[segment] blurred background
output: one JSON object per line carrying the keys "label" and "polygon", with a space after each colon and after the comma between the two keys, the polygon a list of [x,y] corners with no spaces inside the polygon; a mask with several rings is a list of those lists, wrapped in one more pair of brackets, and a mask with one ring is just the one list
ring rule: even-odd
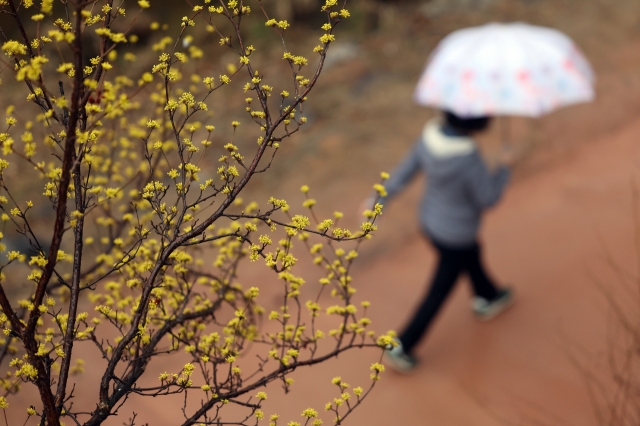
{"label": "blurred background", "polygon": [[[313,123],[286,145],[287,152],[255,190],[295,197],[300,183],[309,184],[320,208],[345,210],[355,222],[358,204],[382,170],[390,172],[418,137],[425,122],[438,112],[413,104],[413,91],[430,52],[443,37],[456,29],[492,22],[520,21],[556,28],[570,36],[585,53],[597,75],[595,102],[564,108],[540,119],[512,118],[512,140],[522,159],[515,168],[513,182],[502,202],[487,217],[481,233],[487,262],[497,280],[514,285],[517,301],[513,309],[488,324],[478,324],[469,312],[469,284],[463,279],[416,353],[421,362],[415,373],[405,376],[389,372],[361,410],[357,410],[349,421],[356,425],[565,425],[638,424],[637,386],[626,385],[639,377],[638,349],[639,296],[636,197],[640,159],[640,3],[635,1],[563,0],[435,0],[427,1],[359,1],[350,6],[353,15],[330,50],[327,66],[307,111]],[[422,296],[435,263],[435,252],[423,241],[416,216],[423,181],[418,179],[385,210],[378,235],[364,245],[355,274],[361,298],[372,300],[375,330],[401,329]],[[364,354],[352,354],[321,368],[299,373],[296,385],[304,391],[278,400],[275,412],[289,412],[294,419],[313,393],[323,402],[333,397],[322,377],[337,371],[355,383],[366,374],[360,367]],[[479,141],[488,162],[496,161],[500,140],[498,125]],[[294,19],[308,22],[304,1],[292,1]]]}
{"label": "blurred background", "polygon": [[[518,302],[509,312],[487,324],[476,323],[469,309],[469,286],[464,278],[416,353],[422,361],[414,373],[404,376],[388,371],[363,407],[355,411],[348,425],[557,425],[638,424],[638,397],[619,378],[638,378],[638,355],[629,355],[629,347],[638,347],[640,299],[637,271],[640,257],[636,192],[640,184],[640,3],[636,0],[403,0],[350,0],[351,18],[340,24],[321,77],[304,109],[310,123],[285,144],[271,170],[252,183],[243,198],[263,202],[272,195],[300,205],[300,185],[307,184],[322,216],[340,209],[351,226],[360,222],[358,208],[382,170],[390,172],[419,135],[424,123],[438,112],[412,103],[413,91],[430,52],[445,35],[460,28],[492,22],[524,21],[561,30],[575,41],[594,67],[597,77],[595,102],[565,108],[540,119],[512,119],[512,140],[521,160],[516,166],[513,181],[503,201],[487,217],[482,230],[486,259],[498,281],[513,284]],[[385,210],[377,236],[363,245],[354,276],[361,300],[372,301],[371,317],[375,331],[401,328],[425,290],[435,262],[435,253],[422,239],[417,220],[417,206],[423,182],[418,179]],[[277,412],[285,419],[299,420],[299,413],[308,406],[321,407],[334,396],[329,379],[338,374],[355,386],[368,379],[368,364],[378,360],[374,353],[350,353],[321,366],[295,373],[294,393],[285,396],[277,387],[269,393],[267,415]],[[157,14],[138,18],[135,25],[136,40],[116,59],[138,73],[148,70],[158,55],[147,47],[162,41],[151,29],[153,21],[178,31],[176,16],[182,16],[187,6],[182,0],[166,2]],[[287,40],[291,51],[309,53],[319,38],[322,19],[319,0],[264,0],[279,19],[288,19],[294,24]],[[245,28],[247,39],[257,47],[256,60],[267,81],[277,88],[288,76],[273,36],[259,19]],[[193,43],[205,52],[194,71],[203,76],[231,71],[238,58],[218,47],[218,37],[201,30]],[[210,102],[211,116],[222,140],[228,136],[220,123],[246,119],[241,91],[220,91],[216,101]],[[148,398],[136,404],[143,423],[173,424],[180,420],[176,409]],[[500,140],[497,127],[479,141],[489,163],[496,161]],[[1,73],[3,106],[24,92],[10,88],[12,76]],[[270,283],[259,267],[248,266],[241,281]],[[316,274],[310,258],[299,254],[310,283]],[[237,139],[240,145],[255,146],[248,130]],[[274,298],[264,304],[267,310],[280,303]],[[110,424],[122,424],[123,419],[112,419]]]}

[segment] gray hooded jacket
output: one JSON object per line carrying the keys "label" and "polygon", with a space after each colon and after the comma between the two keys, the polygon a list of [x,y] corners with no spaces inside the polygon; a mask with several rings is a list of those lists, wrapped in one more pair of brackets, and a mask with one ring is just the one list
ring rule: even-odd
{"label": "gray hooded jacket", "polygon": [[406,186],[418,171],[425,171],[428,177],[424,194],[420,206],[420,222],[423,229],[429,236],[439,243],[453,247],[468,246],[475,242],[483,210],[495,204],[499,199],[508,181],[510,173],[507,167],[501,167],[493,173],[489,171],[476,148],[475,142],[467,137],[446,135],[437,121],[430,121],[425,127],[422,135],[408,154],[384,185],[388,194],[379,203],[384,204]]}

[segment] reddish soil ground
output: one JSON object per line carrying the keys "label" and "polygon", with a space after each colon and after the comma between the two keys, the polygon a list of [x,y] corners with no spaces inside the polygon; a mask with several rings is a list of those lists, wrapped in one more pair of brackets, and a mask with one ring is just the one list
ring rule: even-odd
{"label": "reddish soil ground", "polygon": [[[632,181],[638,175],[640,120],[635,120],[606,136],[589,142],[572,151],[570,158],[535,174],[515,180],[502,203],[487,216],[482,233],[486,260],[499,280],[513,284],[518,299],[513,308],[490,323],[477,323],[469,312],[469,292],[467,282],[461,282],[428,336],[416,351],[422,363],[411,375],[386,374],[365,405],[354,413],[350,424],[361,425],[419,424],[454,425],[543,424],[564,425],[596,425],[595,418],[582,375],[571,361],[577,356],[588,370],[601,371],[606,334],[605,320],[609,309],[596,285],[596,278],[612,289],[619,284],[606,260],[608,255],[628,269],[634,268]],[[411,222],[418,192],[415,186],[398,199],[385,214],[381,233],[364,251],[356,278],[363,298],[373,302],[372,318],[376,329],[400,329],[425,291],[425,280],[433,269],[434,253],[424,242]],[[295,390],[291,395],[270,401],[269,409],[294,420],[307,405],[320,406],[334,395],[327,391],[328,378],[339,373],[356,384],[366,378],[368,363],[376,361],[371,354],[354,353],[329,364],[298,375]],[[578,348],[587,348],[586,359]]]}
{"label": "reddish soil ground", "polygon": [[[597,15],[597,7],[571,9],[571,1],[552,9],[547,1],[537,5],[501,11],[503,16],[557,26],[572,35],[586,52],[598,73],[598,101],[563,110],[539,120],[513,120],[513,138],[524,159],[516,168],[514,181],[501,204],[487,216],[482,233],[486,259],[498,280],[514,284],[518,301],[511,310],[488,324],[475,322],[470,312],[468,283],[462,281],[417,352],[422,364],[411,375],[386,374],[365,405],[354,413],[350,423],[356,425],[562,425],[597,425],[581,368],[598,375],[607,375],[607,319],[612,312],[596,282],[610,292],[621,286],[607,259],[629,270],[636,270],[632,194],[640,160],[639,82],[640,58],[636,28],[611,25],[612,16]],[[384,31],[361,42],[362,53],[327,70],[326,80],[316,96],[317,123],[293,143],[292,158],[277,168],[278,183],[265,182],[259,187],[295,198],[299,185],[309,182],[321,206],[355,212],[357,204],[380,170],[390,170],[405,153],[431,112],[416,108],[408,101],[425,57],[414,52],[429,50],[449,25],[462,26],[491,19],[472,14],[432,22],[433,34],[411,37],[412,27],[403,38]],[[371,300],[375,330],[400,329],[422,296],[435,262],[434,253],[419,235],[415,210],[423,182],[416,182],[385,211],[380,233],[364,247],[355,276],[362,299]],[[295,421],[306,406],[319,407],[336,396],[327,381],[338,373],[354,385],[366,383],[368,364],[376,360],[373,354],[355,353],[297,375],[293,394],[270,399],[269,410]],[[496,129],[480,142],[489,160],[494,156],[500,132]]]}

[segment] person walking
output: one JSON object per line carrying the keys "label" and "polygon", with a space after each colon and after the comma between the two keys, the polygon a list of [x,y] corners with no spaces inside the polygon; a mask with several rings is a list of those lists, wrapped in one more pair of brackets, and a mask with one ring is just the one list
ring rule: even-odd
{"label": "person walking", "polygon": [[420,224],[425,235],[438,252],[439,260],[428,290],[413,316],[395,341],[397,345],[384,351],[386,360],[395,370],[406,371],[416,366],[416,359],[412,354],[415,347],[427,330],[462,273],[468,274],[475,295],[472,305],[474,313],[479,320],[489,320],[505,310],[513,302],[513,291],[509,288],[496,285],[486,272],[481,259],[481,249],[477,236],[483,212],[498,202],[509,180],[510,172],[509,167],[513,160],[510,152],[504,151],[500,166],[493,172],[489,170],[479,153],[473,135],[487,129],[491,121],[490,117],[462,118],[450,112],[444,112],[443,119],[429,121],[412,149],[385,183],[387,195],[378,202],[385,206],[420,171],[424,171],[427,177],[426,189],[420,207]]}

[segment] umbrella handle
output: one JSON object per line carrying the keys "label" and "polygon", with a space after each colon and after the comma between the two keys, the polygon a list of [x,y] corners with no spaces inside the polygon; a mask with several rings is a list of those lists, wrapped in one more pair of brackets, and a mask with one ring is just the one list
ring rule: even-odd
{"label": "umbrella handle", "polygon": [[511,139],[511,121],[510,117],[504,116],[499,117],[500,123],[500,139],[501,159],[502,165],[509,167],[513,167],[517,161],[519,156],[516,155],[513,148],[513,142]]}
{"label": "umbrella handle", "polygon": [[499,119],[500,132],[501,144],[502,149],[511,149],[511,134],[510,117],[506,116],[500,116]]}
{"label": "umbrella handle", "polygon": [[513,146],[511,138],[511,126],[510,117],[506,116],[500,116],[499,119],[500,130],[501,146],[501,164],[508,166],[513,166],[515,162],[515,155],[513,151]]}

